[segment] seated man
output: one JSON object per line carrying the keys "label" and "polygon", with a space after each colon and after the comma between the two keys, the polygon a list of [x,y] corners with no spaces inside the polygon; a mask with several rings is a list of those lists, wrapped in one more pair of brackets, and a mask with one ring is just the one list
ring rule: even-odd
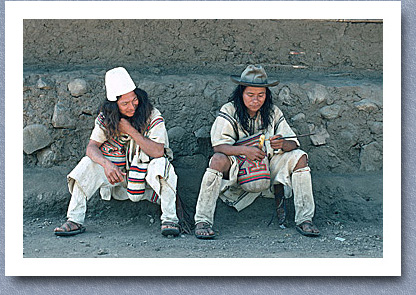
{"label": "seated man", "polygon": [[99,188],[102,199],[108,200],[112,197],[119,200],[129,199],[133,201],[147,200],[161,205],[161,229],[163,236],[172,235],[176,236],[180,234],[176,209],[176,191],[177,177],[170,161],[173,155],[169,146],[167,133],[163,119],[159,111],[153,107],[149,100],[146,92],[136,87],[128,72],[123,68],[119,67],[106,72],[105,80],[107,99],[102,105],[87,147],[86,155],[67,177],[69,190],[72,194],[67,213],[68,220],[60,227],[55,228],[54,233],[59,236],[66,236],[78,234],[85,231],[84,222],[86,211],[86,203]]}
{"label": "seated man", "polygon": [[[315,211],[310,172],[307,161],[307,154],[298,148],[299,144],[294,133],[287,123],[280,109],[273,104],[271,92],[268,87],[277,85],[278,81],[268,81],[265,70],[260,66],[249,65],[240,76],[231,76],[231,80],[238,84],[227,104],[223,105],[211,129],[211,142],[215,152],[203,177],[196,208],[195,221],[195,234],[198,239],[209,239],[215,237],[215,233],[212,228],[217,198],[219,197],[229,205],[241,210],[251,204],[261,193],[257,192],[243,192],[237,182],[239,175],[239,163],[246,160],[256,163],[261,163],[266,156],[270,162],[269,167],[270,179],[266,183],[266,188],[273,189],[276,201],[278,205],[277,212],[279,223],[283,225],[286,215],[284,201],[294,193],[295,216],[296,228],[301,234],[308,236],[319,236],[319,229],[311,222]],[[243,138],[247,142],[254,134],[264,134],[266,138],[265,151],[257,146],[240,144]],[[282,137],[292,136],[293,140],[282,139]]]}

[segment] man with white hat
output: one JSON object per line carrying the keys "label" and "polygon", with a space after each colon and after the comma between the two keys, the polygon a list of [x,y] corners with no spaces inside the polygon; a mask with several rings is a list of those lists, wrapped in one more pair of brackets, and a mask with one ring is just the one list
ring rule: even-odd
{"label": "man with white hat", "polygon": [[279,82],[275,80],[270,80],[262,66],[249,65],[240,76],[231,76],[232,81],[237,85],[227,104],[223,105],[211,129],[211,138],[214,154],[203,177],[197,202],[195,218],[195,234],[198,239],[211,239],[215,237],[215,233],[212,228],[216,203],[219,196],[227,205],[234,207],[239,211],[247,207],[260,195],[267,195],[271,191],[274,195],[277,205],[277,217],[279,224],[283,224],[286,218],[285,199],[294,194],[295,217],[296,229],[305,236],[319,236],[319,231],[312,221],[315,209],[310,172],[307,161],[307,154],[298,148],[299,144],[295,134],[286,121],[280,109],[273,104],[271,92],[268,87],[276,86]]}
{"label": "man with white hat", "polygon": [[120,200],[125,200],[129,199],[133,201],[147,200],[161,205],[161,233],[166,236],[170,235],[177,236],[180,232],[176,210],[176,193],[177,177],[171,162],[173,155],[169,145],[165,124],[160,112],[152,106],[145,91],[137,87],[125,68],[119,67],[108,71],[105,76],[105,81],[107,98],[100,108],[99,114],[95,121],[95,126],[90,137],[85,156],[67,177],[69,190],[72,194],[67,213],[68,220],[61,226],[54,229],[54,233],[59,236],[67,236],[79,234],[85,231],[84,222],[87,202],[99,188],[102,199],[108,200],[112,198]]}

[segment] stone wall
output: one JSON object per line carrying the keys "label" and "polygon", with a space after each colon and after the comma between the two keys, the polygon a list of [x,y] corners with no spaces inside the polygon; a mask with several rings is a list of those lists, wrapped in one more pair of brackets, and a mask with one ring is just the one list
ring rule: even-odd
{"label": "stone wall", "polygon": [[[333,172],[376,171],[382,169],[382,88],[380,82],[359,80],[356,84],[351,83],[351,79],[339,78],[335,80],[321,77],[320,83],[309,81],[284,80],[276,87],[271,88],[275,102],[283,111],[288,122],[298,134],[302,133],[317,132],[313,136],[301,139],[302,148],[310,154],[310,164],[313,169]],[[49,167],[55,165],[74,166],[85,153],[85,148],[94,123],[98,108],[105,98],[104,77],[105,72],[76,71],[78,72],[36,73],[25,73],[24,84],[24,139],[25,165]],[[179,167],[201,167],[206,165],[208,158],[212,153],[209,136],[210,128],[221,105],[225,103],[235,86],[227,76],[195,75],[143,76],[131,71],[132,76],[138,86],[147,91],[151,100],[164,116],[170,140],[175,156],[175,165]]]}
{"label": "stone wall", "polygon": [[24,20],[24,131],[24,165],[45,167],[58,166],[73,167],[84,154],[98,107],[105,98],[104,77],[105,71],[116,66],[125,66],[131,74],[137,85],[147,91],[151,100],[165,118],[177,167],[205,167],[212,152],[209,137],[210,127],[221,105],[226,102],[235,85],[229,80],[229,75],[238,74],[250,63],[263,64],[270,76],[276,77],[282,82],[272,89],[275,103],[282,109],[290,125],[299,133],[317,132],[315,136],[301,139],[302,148],[310,154],[310,166],[315,170],[338,172],[377,171],[382,169],[382,119],[383,109],[382,86],[382,22],[372,21],[295,20]]}

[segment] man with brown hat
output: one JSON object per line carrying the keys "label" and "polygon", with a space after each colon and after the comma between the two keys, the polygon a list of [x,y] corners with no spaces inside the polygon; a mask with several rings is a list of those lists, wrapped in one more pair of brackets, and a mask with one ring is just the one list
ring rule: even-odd
{"label": "man with brown hat", "polygon": [[211,140],[214,153],[203,177],[196,207],[195,222],[195,237],[202,239],[211,239],[215,237],[215,233],[212,228],[216,203],[219,196],[227,205],[234,207],[239,211],[247,207],[260,195],[267,195],[267,191],[273,191],[277,206],[277,217],[279,224],[283,224],[286,218],[285,200],[291,196],[293,190],[294,200],[296,229],[305,236],[317,236],[321,233],[312,222],[315,208],[311,180],[310,169],[307,162],[307,154],[299,148],[299,142],[294,133],[286,121],[280,109],[273,104],[271,92],[268,87],[276,86],[279,82],[275,80],[270,80],[262,66],[249,65],[240,76],[231,76],[231,80],[238,85],[231,96],[228,103],[223,105],[211,129]]}
{"label": "man with brown hat", "polygon": [[67,177],[69,190],[72,194],[67,213],[68,220],[61,226],[54,229],[54,233],[59,236],[70,236],[85,232],[84,222],[87,202],[99,188],[102,199],[107,200],[113,199],[124,200],[130,199],[135,202],[142,200],[147,200],[161,205],[161,229],[163,236],[171,235],[176,236],[180,234],[176,209],[176,191],[177,177],[170,161],[173,155],[169,145],[165,124],[160,112],[152,106],[145,91],[137,87],[124,67],[118,67],[108,71],[105,76],[105,82],[107,98],[102,105],[87,147],[86,155],[70,173]]}

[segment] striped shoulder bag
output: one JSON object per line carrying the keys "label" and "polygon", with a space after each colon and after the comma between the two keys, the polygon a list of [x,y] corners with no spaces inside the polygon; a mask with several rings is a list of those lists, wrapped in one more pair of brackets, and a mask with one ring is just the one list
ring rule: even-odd
{"label": "striped shoulder bag", "polygon": [[[270,187],[270,176],[269,161],[266,156],[261,162],[257,161],[251,161],[244,156],[236,156],[239,166],[239,170],[237,178],[237,182],[242,188],[244,190],[248,192],[255,193],[262,192]],[[259,146],[262,133],[259,133],[239,140],[233,145],[238,146]],[[261,145],[263,150],[264,150],[263,142]]]}

